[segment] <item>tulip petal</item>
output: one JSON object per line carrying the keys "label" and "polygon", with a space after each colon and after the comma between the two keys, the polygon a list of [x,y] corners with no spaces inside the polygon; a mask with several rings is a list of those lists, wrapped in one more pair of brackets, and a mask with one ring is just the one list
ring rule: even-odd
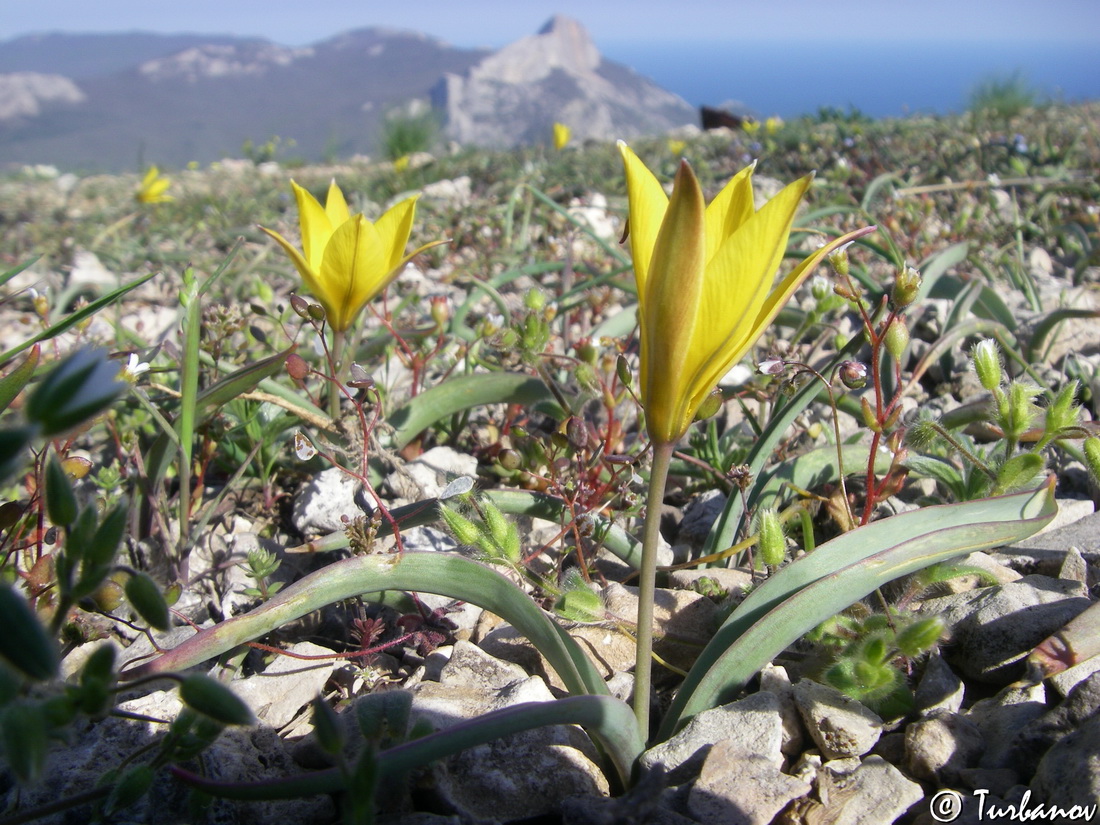
{"label": "tulip petal", "polygon": [[699,404],[730,367],[744,355],[766,328],[760,321],[761,308],[765,303],[784,252],[797,209],[812,180],[810,175],[787,186],[749,219],[733,236],[729,237],[707,267],[706,290],[700,305],[699,335],[691,342],[692,351],[699,359],[691,379],[690,404]]}
{"label": "tulip petal", "polygon": [[320,292],[319,283],[315,274],[310,269],[308,263],[299,251],[279,233],[261,226],[261,230],[278,242],[284,251],[291,259],[309,290],[313,294],[317,296]]}
{"label": "tulip petal", "polygon": [[724,240],[734,234],[755,212],[752,182],[752,174],[755,168],[755,162],[737,173],[707,207],[707,264],[714,258]]}
{"label": "tulip petal", "polygon": [[325,248],[318,281],[321,288],[317,296],[326,309],[329,323],[336,331],[343,331],[352,323],[367,302],[382,290],[388,273],[385,269],[386,255],[374,226],[361,215],[356,215],[336,229]]}
{"label": "tulip petal", "polygon": [[624,142],[620,141],[618,146],[624,161],[630,211],[628,225],[635,278],[640,294],[644,288],[650,266],[650,260],[668,205],[668,198],[657,179]]}
{"label": "tulip petal", "polygon": [[325,212],[329,220],[330,227],[334,228],[342,225],[349,220],[351,214],[342,191],[336,183],[335,179],[332,179],[326,197]]}
{"label": "tulip petal", "polygon": [[413,196],[398,203],[385,212],[374,224],[384,249],[387,253],[386,264],[386,274],[390,273],[400,265],[410,236],[415,215],[415,209],[418,196]]}
{"label": "tulip petal", "polygon": [[302,248],[302,253],[312,272],[320,272],[325,249],[333,232],[333,227],[324,209],[312,194],[292,180],[291,184],[295,194],[299,211]]}
{"label": "tulip petal", "polygon": [[703,319],[700,303],[706,293],[706,209],[702,191],[690,167],[682,161],[676,177],[673,192],[653,249],[651,262],[653,273],[661,273],[639,286],[642,353],[641,395],[647,418],[647,429],[652,439],[663,443],[677,440],[682,434],[680,423],[684,415],[683,405],[689,388],[684,382],[690,378],[692,362],[699,357],[692,343],[700,336],[699,325]]}

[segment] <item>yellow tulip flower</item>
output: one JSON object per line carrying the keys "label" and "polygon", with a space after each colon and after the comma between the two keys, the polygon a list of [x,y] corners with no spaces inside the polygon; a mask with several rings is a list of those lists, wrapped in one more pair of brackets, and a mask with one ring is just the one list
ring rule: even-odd
{"label": "yellow tulip flower", "polygon": [[302,248],[301,252],[277,232],[261,227],[263,231],[276,240],[293,261],[310,291],[325,309],[328,323],[339,334],[349,327],[367,303],[390,283],[413,256],[436,243],[425,244],[408,255],[404,254],[413,224],[417,195],[395,205],[373,223],[360,214],[351,215],[343,194],[334,181],[330,184],[324,208],[306,189],[291,181],[299,209]]}
{"label": "yellow tulip flower", "polygon": [[683,154],[686,148],[686,141],[678,139],[669,138],[667,142],[668,149],[673,155],[678,157]]}
{"label": "yellow tulip flower", "polygon": [[754,206],[751,165],[737,174],[707,207],[697,179],[688,164],[681,161],[670,200],[657,179],[625,143],[618,143],[625,165],[629,205],[628,228],[639,299],[638,315],[641,341],[640,395],[649,435],[654,444],[673,444],[684,435],[700,405],[728,370],[747,353],[811,270],[834,249],[874,229],[869,227],[832,241],[810,255],[772,287],[799,204],[812,181],[812,174],[787,186],[757,211]]}
{"label": "yellow tulip flower", "polygon": [[553,144],[555,149],[560,151],[568,144],[571,138],[571,130],[569,126],[556,122],[553,125]]}
{"label": "yellow tulip flower", "polygon": [[765,129],[768,135],[773,135],[779,131],[784,125],[784,121],[778,116],[773,116],[766,119],[765,124]]}
{"label": "yellow tulip flower", "polygon": [[135,194],[135,198],[138,202],[151,204],[171,201],[175,198],[165,193],[171,184],[171,177],[161,176],[157,166],[151,166],[147,171]]}

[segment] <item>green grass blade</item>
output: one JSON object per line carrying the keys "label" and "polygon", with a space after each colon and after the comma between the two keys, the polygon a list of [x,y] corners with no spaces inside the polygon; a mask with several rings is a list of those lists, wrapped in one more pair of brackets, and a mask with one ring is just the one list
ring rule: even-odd
{"label": "green grass blade", "polygon": [[123,678],[132,679],[155,673],[182,670],[226,652],[324,606],[358,596],[392,590],[432,593],[476,604],[508,621],[543,654],[571,693],[608,693],[602,678],[573,641],[518,587],[498,572],[471,560],[454,554],[408,552],[399,558],[388,555],[359,556],[336,562],[290,585],[260,607],[203,631],[176,648],[147,663],[127,671]]}
{"label": "green grass blade", "polygon": [[454,414],[471,408],[496,403],[520,404],[529,407],[548,404],[557,406],[552,394],[541,380],[524,374],[502,373],[483,373],[454,377],[412,398],[387,416],[387,422],[395,428],[392,438],[392,445],[396,450],[404,447],[435,422]]}
{"label": "green grass blade", "polygon": [[0,412],[4,412],[31,380],[40,358],[40,348],[36,345],[23,362],[14,368],[0,380]]}
{"label": "green grass blade", "polygon": [[836,538],[780,571],[745,599],[713,637],[686,678],[663,724],[661,738],[668,738],[686,719],[735,695],[759,669],[809,630],[891,580],[958,555],[1002,545],[1030,536],[1053,518],[1057,511],[1052,483],[1033,491],[966,503],[930,507],[877,521]]}
{"label": "green grass blade", "polygon": [[35,344],[59,335],[113,303],[127,293],[148,281],[158,273],[152,272],[140,277],[133,281],[118,288],[95,300],[27,340],[0,355],[1,364]]}

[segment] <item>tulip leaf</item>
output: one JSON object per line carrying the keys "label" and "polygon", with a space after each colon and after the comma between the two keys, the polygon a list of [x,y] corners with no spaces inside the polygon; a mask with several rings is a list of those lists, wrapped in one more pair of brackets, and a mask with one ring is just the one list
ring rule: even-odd
{"label": "tulip leaf", "polygon": [[392,447],[399,449],[407,445],[432,424],[453,414],[476,407],[496,403],[520,404],[524,406],[553,405],[558,415],[562,415],[551,392],[541,380],[524,374],[499,372],[471,374],[452,378],[416,396],[389,414],[387,420],[395,429],[392,438]]}
{"label": "tulip leaf", "polygon": [[571,693],[608,693],[602,678],[577,644],[532,601],[524,592],[497,571],[456,554],[408,552],[399,557],[388,555],[357,556],[334,563],[288,586],[258,608],[203,631],[150,662],[124,672],[122,678],[131,679],[154,673],[182,670],[226,652],[324,606],[358,596],[395,590],[431,593],[473,603],[507,620],[544,655]]}
{"label": "tulip leaf", "polygon": [[956,556],[1013,542],[1031,535],[1052,520],[1057,511],[1052,482],[1034,491],[971,502],[929,507],[877,521],[843,534],[779,571],[744,600],[711,639],[681,687],[663,723],[661,739],[669,738],[687,719],[736,695],[756,672],[806,632],[893,579]]}
{"label": "tulip leaf", "polygon": [[[379,752],[377,756],[378,782],[396,781],[409,771],[466,749],[490,742],[501,737],[549,725],[573,724],[583,726],[601,743],[614,768],[622,788],[628,787],[632,766],[644,748],[632,712],[625,703],[608,696],[576,696],[551,702],[524,703],[501,709]],[[314,772],[296,777],[286,777],[249,784],[211,780],[178,768],[172,768],[174,775],[186,785],[216,797],[243,800],[291,799],[318,794],[332,794],[347,788],[348,776],[338,768]]]}

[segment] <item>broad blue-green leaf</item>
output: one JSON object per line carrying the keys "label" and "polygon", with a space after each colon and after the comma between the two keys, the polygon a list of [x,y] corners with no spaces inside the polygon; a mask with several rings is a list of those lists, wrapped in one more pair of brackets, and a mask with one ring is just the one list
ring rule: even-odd
{"label": "broad blue-green leaf", "polygon": [[838,537],[776,573],[741,603],[707,645],[682,685],[662,726],[661,740],[670,737],[685,720],[734,696],[759,669],[809,630],[891,580],[958,555],[1002,545],[1030,536],[1053,518],[1057,511],[1052,483],[1034,491],[966,503],[929,507],[874,522]]}

